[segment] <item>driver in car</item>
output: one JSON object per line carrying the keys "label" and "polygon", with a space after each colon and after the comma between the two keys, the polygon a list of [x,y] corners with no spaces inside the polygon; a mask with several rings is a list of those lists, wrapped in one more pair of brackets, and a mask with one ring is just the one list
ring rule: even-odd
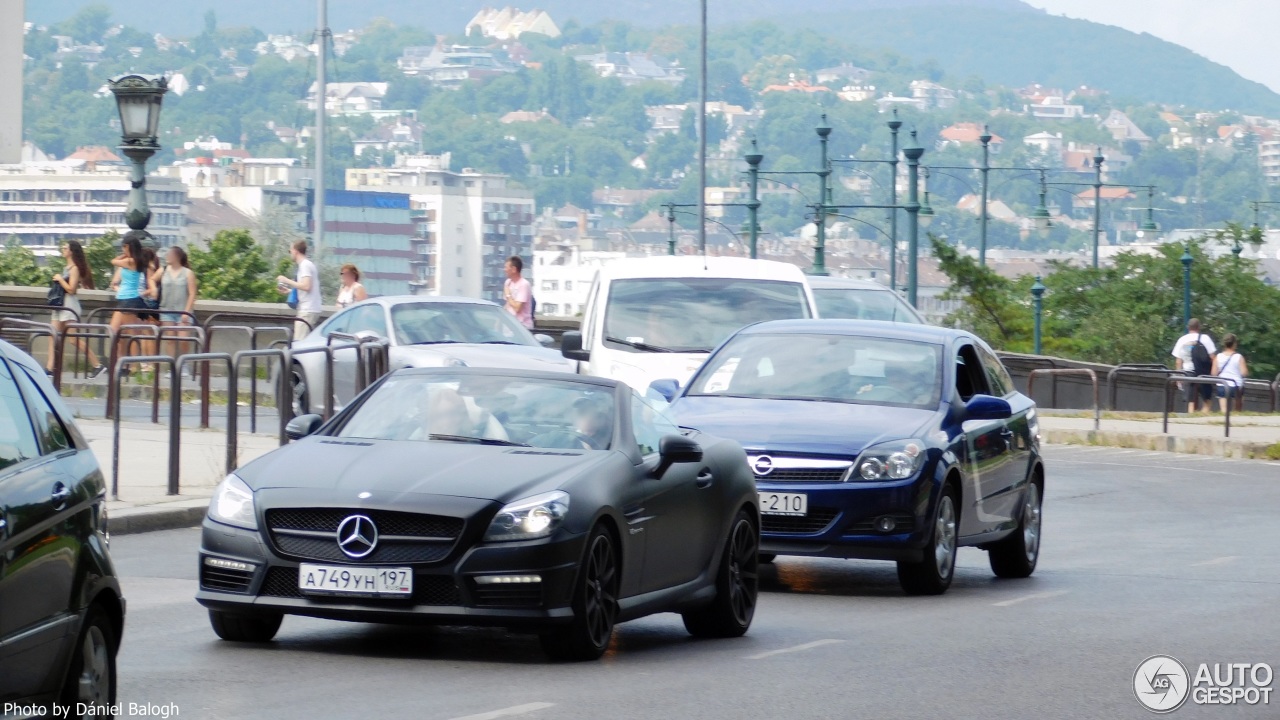
{"label": "driver in car", "polygon": [[576,432],[591,442],[595,449],[605,449],[609,446],[612,430],[612,420],[609,416],[603,404],[590,397],[582,397],[574,402],[574,427]]}
{"label": "driver in car", "polygon": [[506,431],[493,415],[488,411],[478,407],[473,410],[466,399],[453,390],[443,389],[430,394],[428,404],[426,418],[426,432],[430,435],[448,435],[508,440]]}

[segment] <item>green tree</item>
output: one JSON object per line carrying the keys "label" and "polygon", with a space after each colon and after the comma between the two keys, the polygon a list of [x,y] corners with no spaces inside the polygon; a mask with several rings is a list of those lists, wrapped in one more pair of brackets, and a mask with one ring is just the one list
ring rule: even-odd
{"label": "green tree", "polygon": [[1025,350],[1030,336],[1027,311],[1018,300],[1016,283],[995,273],[990,267],[980,265],[975,259],[963,254],[930,233],[929,240],[941,270],[951,279],[952,285],[943,295],[943,300],[960,300],[960,308],[947,320],[969,329],[1001,349],[1017,351]]}
{"label": "green tree", "polygon": [[11,236],[0,254],[0,285],[39,286],[47,284],[49,280],[49,270],[41,269],[33,252],[21,244],[17,238]]}
{"label": "green tree", "polygon": [[217,233],[210,242],[207,250],[192,248],[189,254],[190,264],[199,279],[201,296],[208,299],[234,301],[267,302],[279,302],[282,298],[276,291],[271,267],[263,255],[262,250],[247,230],[225,230]]}

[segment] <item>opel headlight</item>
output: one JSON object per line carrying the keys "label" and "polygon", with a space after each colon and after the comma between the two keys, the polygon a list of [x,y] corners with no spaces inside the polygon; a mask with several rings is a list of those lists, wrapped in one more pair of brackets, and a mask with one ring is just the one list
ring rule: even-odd
{"label": "opel headlight", "polygon": [[490,541],[530,540],[550,536],[559,526],[567,514],[570,500],[569,495],[562,491],[553,491],[524,499],[508,504],[499,511],[491,523],[484,539]]}
{"label": "opel headlight", "polygon": [[227,476],[215,489],[208,510],[209,519],[225,524],[252,530],[257,529],[257,524],[252,491],[243,480],[233,474]]}
{"label": "opel headlight", "polygon": [[921,440],[910,439],[883,443],[869,448],[861,454],[851,471],[848,479],[852,481],[867,481],[900,480],[910,478],[918,472],[925,458],[925,445]]}

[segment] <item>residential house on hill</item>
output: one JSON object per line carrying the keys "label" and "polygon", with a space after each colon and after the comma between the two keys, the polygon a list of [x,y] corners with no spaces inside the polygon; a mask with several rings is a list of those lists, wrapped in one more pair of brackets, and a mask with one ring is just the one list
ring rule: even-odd
{"label": "residential house on hill", "polygon": [[[954,124],[940,131],[936,146],[939,151],[949,146],[980,145],[980,137],[986,132],[985,128],[977,123],[968,122]],[[1004,139],[992,133],[989,147],[992,154],[999,154],[1003,147]]]}
{"label": "residential house on hill", "polygon": [[1061,158],[1064,145],[1062,133],[1050,133],[1045,131],[1023,137],[1024,145],[1035,148],[1042,158],[1057,160]]}
{"label": "residential house on hill", "polygon": [[384,152],[403,152],[409,154],[417,154],[421,149],[422,134],[426,128],[424,124],[410,118],[398,118],[378,125],[367,135],[353,141],[355,155],[359,157],[367,151]]}
{"label": "residential house on hill", "polygon": [[676,62],[655,54],[634,52],[603,52],[594,54],[576,56],[575,60],[588,64],[602,78],[617,77],[625,86],[649,81],[659,82],[675,86],[683,82],[685,75],[684,69]]}
{"label": "residential house on hill", "polygon": [[529,111],[523,110],[511,111],[499,119],[499,123],[506,124],[547,122],[559,124],[558,120],[547,112],[546,108],[539,111]]}
{"label": "residential house on hill", "polygon": [[516,67],[498,57],[492,52],[483,48],[456,45],[447,47],[418,46],[405,48],[396,64],[405,76],[424,77],[437,86],[448,89],[455,89],[470,81],[488,78],[515,71]]}
{"label": "residential house on hill", "polygon": [[840,99],[847,102],[863,102],[874,99],[876,95],[876,87],[873,85],[846,85],[836,94]]}
{"label": "residential house on hill", "polygon": [[[349,115],[368,114],[375,111],[381,110],[383,101],[389,88],[389,84],[385,82],[335,82],[326,84],[325,97],[325,107],[329,115]],[[317,106],[317,85],[314,81],[309,87],[307,105],[309,109],[314,111]]]}
{"label": "residential house on hill", "polygon": [[561,31],[547,12],[537,9],[527,12],[522,12],[517,8],[507,7],[500,10],[492,8],[484,8],[467,24],[465,32],[468,37],[474,34],[499,40],[510,40],[518,38],[524,33],[534,33],[553,38],[560,36]]}
{"label": "residential house on hill", "polygon": [[956,95],[954,91],[931,81],[919,80],[910,82],[911,97],[924,101],[927,108],[947,109],[954,106],[956,102]]}
{"label": "residential house on hill", "polygon": [[873,71],[846,63],[838,66],[818,70],[815,74],[816,81],[820,84],[865,84],[873,74]]}
{"label": "residential house on hill", "polygon": [[1102,127],[1110,133],[1117,142],[1134,141],[1144,146],[1151,142],[1151,138],[1129,118],[1126,114],[1114,108],[1101,123]]}
{"label": "residential house on hill", "polygon": [[1047,119],[1072,119],[1084,116],[1084,107],[1080,105],[1067,103],[1061,95],[1044,96],[1039,102],[1024,106],[1024,111],[1036,118]]}
{"label": "residential house on hill", "polygon": [[928,109],[928,105],[926,101],[918,98],[910,97],[898,97],[890,93],[885,96],[876,100],[879,113],[883,114],[899,107],[908,107],[923,111]]}
{"label": "residential house on hill", "polygon": [[812,85],[808,81],[801,79],[797,79],[793,73],[788,82],[784,84],[775,84],[766,86],[761,92],[763,94],[773,92],[798,92],[811,94],[818,93],[831,92],[829,87],[822,85]]}

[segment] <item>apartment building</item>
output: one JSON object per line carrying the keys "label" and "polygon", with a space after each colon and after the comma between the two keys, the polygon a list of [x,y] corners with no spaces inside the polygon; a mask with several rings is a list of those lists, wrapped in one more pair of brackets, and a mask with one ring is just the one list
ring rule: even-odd
{"label": "apartment building", "polygon": [[508,186],[507,176],[480,172],[467,168],[457,172],[450,170],[447,156],[400,156],[395,167],[347,170],[347,190],[399,194],[408,198],[414,230],[411,286],[416,294],[467,296],[500,301],[505,277],[503,269],[506,257],[517,254],[531,264],[535,206],[531,191]]}

